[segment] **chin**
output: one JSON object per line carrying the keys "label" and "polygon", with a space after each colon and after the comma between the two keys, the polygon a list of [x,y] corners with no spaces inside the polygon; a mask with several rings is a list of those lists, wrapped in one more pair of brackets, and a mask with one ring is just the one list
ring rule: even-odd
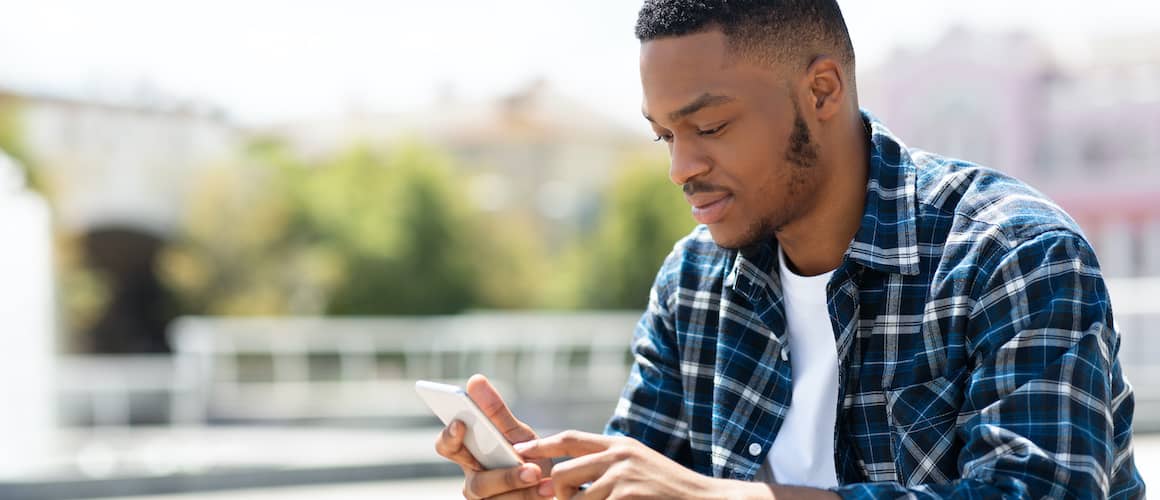
{"label": "chin", "polygon": [[715,243],[719,246],[726,249],[735,250],[748,246],[753,243],[744,232],[729,229],[722,227],[714,227],[718,225],[709,225],[708,229]]}
{"label": "chin", "polygon": [[770,224],[759,221],[746,224],[734,225],[720,223],[708,225],[709,231],[715,243],[722,248],[733,250],[745,248],[773,238],[775,233]]}

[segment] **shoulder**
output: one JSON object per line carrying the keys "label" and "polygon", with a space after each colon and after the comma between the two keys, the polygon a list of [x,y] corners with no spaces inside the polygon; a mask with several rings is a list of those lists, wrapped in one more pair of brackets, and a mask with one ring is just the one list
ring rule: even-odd
{"label": "shoulder", "polygon": [[1074,239],[1087,246],[1086,239],[1078,225],[1062,208],[1042,193],[1014,177],[990,168],[964,161],[947,158],[916,149],[911,154],[916,167],[916,191],[920,222],[925,216],[928,226],[945,226],[947,245],[971,245],[975,250],[990,249],[989,253],[1006,253],[1031,242],[1057,238]]}

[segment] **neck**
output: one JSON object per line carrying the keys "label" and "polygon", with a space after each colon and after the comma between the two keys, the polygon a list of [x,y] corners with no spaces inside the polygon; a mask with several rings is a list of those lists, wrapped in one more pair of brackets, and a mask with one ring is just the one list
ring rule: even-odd
{"label": "neck", "polygon": [[817,166],[824,168],[826,179],[817,194],[813,207],[801,217],[778,232],[776,238],[788,260],[787,265],[796,273],[803,276],[814,276],[834,270],[840,265],[845,252],[860,226],[865,204],[868,166],[868,140],[860,113],[855,110],[857,119],[848,124],[843,124],[841,130],[836,130],[833,153]]}

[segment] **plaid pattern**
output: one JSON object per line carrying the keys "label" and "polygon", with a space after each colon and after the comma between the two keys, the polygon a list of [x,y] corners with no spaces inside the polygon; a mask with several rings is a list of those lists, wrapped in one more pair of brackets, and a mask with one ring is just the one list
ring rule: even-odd
{"label": "plaid pattern", "polygon": [[[1133,460],[1131,444],[1132,392],[1118,361],[1119,338],[1112,326],[1112,310],[1095,255],[1073,220],[1040,193],[997,171],[907,148],[869,114],[864,115],[871,141],[867,203],[860,229],[828,286],[828,305],[840,360],[835,453],[840,495],[850,498],[923,497],[989,498],[994,497],[1143,497],[1144,486]],[[700,227],[678,244],[661,269],[633,339],[634,367],[606,433],[630,436],[702,474],[751,481],[778,431],[791,401],[791,369],[782,352],[787,347],[775,241],[737,252],[715,246],[706,228]]]}

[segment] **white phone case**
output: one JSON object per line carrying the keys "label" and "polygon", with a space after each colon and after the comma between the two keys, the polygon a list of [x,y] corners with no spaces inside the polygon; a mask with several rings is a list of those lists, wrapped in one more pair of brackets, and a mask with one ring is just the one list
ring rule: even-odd
{"label": "white phone case", "polygon": [[483,413],[462,388],[456,386],[420,380],[415,385],[417,393],[446,426],[455,420],[463,421],[467,430],[463,443],[480,464],[487,469],[510,468],[522,464],[522,460],[511,444]]}

